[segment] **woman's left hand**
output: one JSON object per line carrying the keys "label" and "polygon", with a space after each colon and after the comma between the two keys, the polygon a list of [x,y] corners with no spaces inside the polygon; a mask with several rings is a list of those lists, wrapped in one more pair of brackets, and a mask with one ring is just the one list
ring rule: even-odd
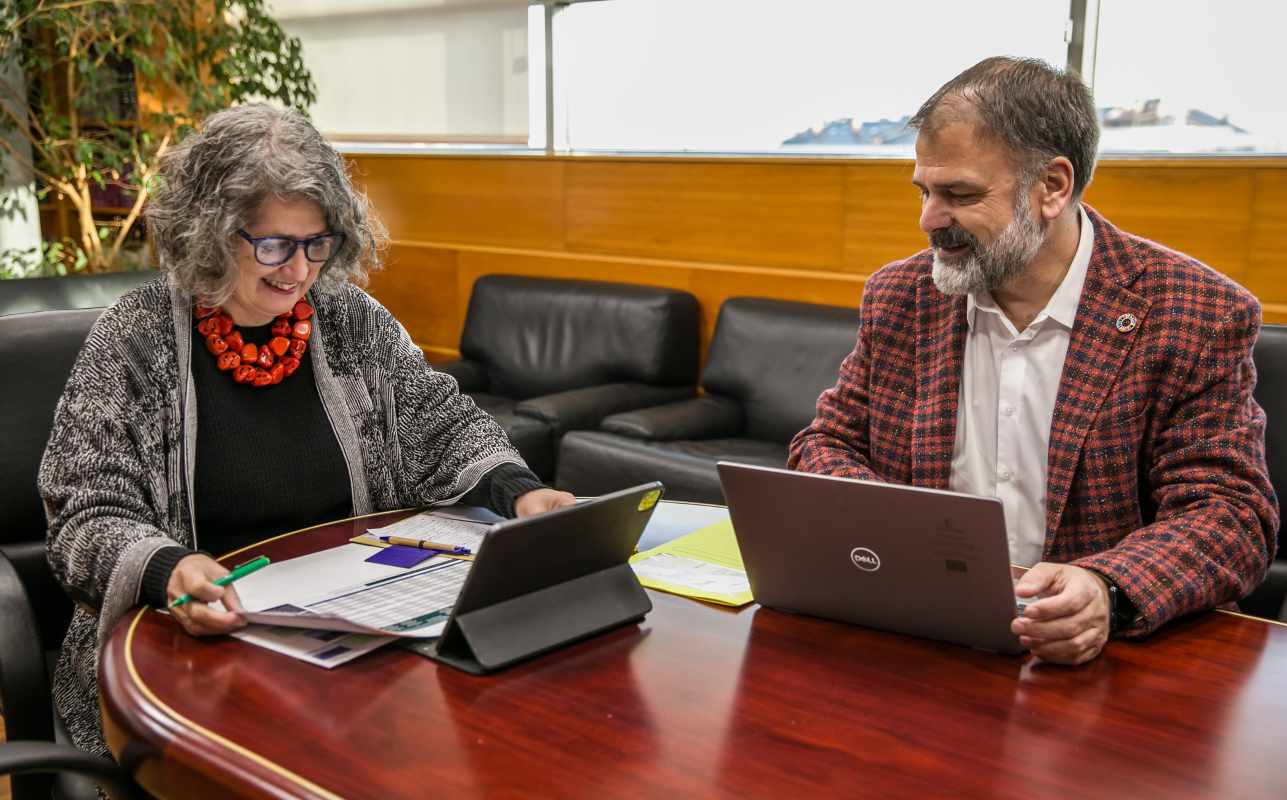
{"label": "woman's left hand", "polygon": [[514,505],[515,515],[520,518],[542,513],[562,507],[575,505],[576,501],[574,496],[567,492],[547,488],[543,488],[527,492],[517,498]]}

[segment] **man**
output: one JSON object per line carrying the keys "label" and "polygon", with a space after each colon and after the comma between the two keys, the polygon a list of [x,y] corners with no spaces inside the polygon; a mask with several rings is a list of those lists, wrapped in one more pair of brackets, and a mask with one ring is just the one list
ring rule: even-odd
{"label": "man", "polygon": [[1003,504],[1012,562],[1034,566],[1015,587],[1020,596],[1038,597],[1012,625],[1022,644],[1047,661],[1079,664],[1097,656],[1110,634],[1142,635],[1179,615],[1237,600],[1259,585],[1274,551],[1280,516],[1263,457],[1265,415],[1251,398],[1256,376],[1250,354],[1260,323],[1260,306],[1247,291],[1193,259],[1119,230],[1080,200],[1093,171],[1099,129],[1089,92],[1077,78],[1030,59],[988,58],[936,91],[911,121],[919,129],[913,182],[922,195],[921,224],[931,249],[880,269],[866,284],[857,347],[843,363],[837,385],[819,397],[816,420],[793,440],[788,465],[794,469],[997,496]]}

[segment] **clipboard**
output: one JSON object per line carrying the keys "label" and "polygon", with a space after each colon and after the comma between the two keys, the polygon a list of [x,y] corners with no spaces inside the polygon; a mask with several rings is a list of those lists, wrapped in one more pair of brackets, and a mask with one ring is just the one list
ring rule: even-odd
{"label": "clipboard", "polygon": [[642,620],[653,604],[627,563],[664,490],[660,482],[651,482],[533,517],[500,522],[486,535],[440,639],[405,642],[402,647],[471,674],[485,674],[603,632]]}

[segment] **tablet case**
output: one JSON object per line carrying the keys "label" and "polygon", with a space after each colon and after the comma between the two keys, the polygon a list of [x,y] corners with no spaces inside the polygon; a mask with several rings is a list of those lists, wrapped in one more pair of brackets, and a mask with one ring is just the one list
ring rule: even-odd
{"label": "tablet case", "polygon": [[627,562],[661,495],[662,484],[653,482],[533,517],[503,522],[487,533],[442,636],[436,640],[410,640],[402,646],[471,674],[484,674],[611,629],[643,619],[653,605]]}

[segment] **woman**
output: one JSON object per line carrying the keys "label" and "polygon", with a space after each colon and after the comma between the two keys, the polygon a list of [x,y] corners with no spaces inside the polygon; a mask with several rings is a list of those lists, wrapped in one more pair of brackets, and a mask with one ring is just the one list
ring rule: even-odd
{"label": "woman", "polygon": [[[222,634],[245,625],[235,591],[211,583],[228,570],[205,554],[231,551],[283,531],[356,514],[461,500],[511,516],[537,513],[574,502],[571,495],[542,487],[494,421],[458,392],[454,379],[430,369],[404,329],[382,306],[355,286],[378,261],[384,232],[350,182],[343,160],[301,114],[251,104],[218,113],[162,160],[160,188],[146,209],[149,229],[164,275],[124,296],[98,319],[77,360],[58,408],[38,481],[49,519],[48,548],[53,571],[78,604],[55,674],[55,702],[78,747],[105,754],[95,685],[97,654],[118,617],[142,600],[159,606],[186,593],[198,600],[170,612],[193,635]],[[221,599],[225,611],[207,605]]]}

